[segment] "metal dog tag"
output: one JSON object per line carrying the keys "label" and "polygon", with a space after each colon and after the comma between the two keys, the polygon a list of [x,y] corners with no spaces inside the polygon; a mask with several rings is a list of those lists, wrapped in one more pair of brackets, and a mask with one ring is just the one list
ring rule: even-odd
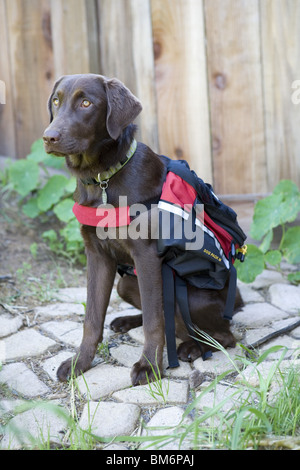
{"label": "metal dog tag", "polygon": [[102,204],[105,205],[107,204],[107,195],[106,190],[108,187],[108,181],[101,181],[100,183],[100,187],[102,190]]}

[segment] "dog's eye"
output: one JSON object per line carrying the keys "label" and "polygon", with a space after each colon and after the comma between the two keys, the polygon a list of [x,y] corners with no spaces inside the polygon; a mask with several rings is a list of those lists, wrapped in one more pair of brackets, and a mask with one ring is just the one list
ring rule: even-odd
{"label": "dog's eye", "polygon": [[86,99],[82,101],[81,106],[85,108],[88,108],[91,104],[92,103],[88,100]]}
{"label": "dog's eye", "polygon": [[58,98],[54,98],[53,101],[54,106],[56,106],[56,108],[59,104],[59,99]]}

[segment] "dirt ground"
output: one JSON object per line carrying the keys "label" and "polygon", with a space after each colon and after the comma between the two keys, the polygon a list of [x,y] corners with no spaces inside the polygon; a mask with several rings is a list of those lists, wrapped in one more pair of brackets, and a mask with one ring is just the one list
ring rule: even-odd
{"label": "dirt ground", "polygon": [[[30,219],[24,216],[15,199],[11,196],[0,194],[0,305],[0,314],[4,305],[19,306],[32,308],[50,300],[55,290],[65,287],[81,287],[86,285],[86,269],[84,265],[74,264],[60,256],[56,255],[43,241],[41,235],[46,230],[57,227],[57,220],[50,215],[44,222]],[[32,244],[36,244],[36,248],[32,254],[31,249]]]}

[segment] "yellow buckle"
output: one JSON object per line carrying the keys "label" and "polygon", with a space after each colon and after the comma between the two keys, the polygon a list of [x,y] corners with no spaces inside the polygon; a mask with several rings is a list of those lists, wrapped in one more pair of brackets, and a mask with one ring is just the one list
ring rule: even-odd
{"label": "yellow buckle", "polygon": [[244,255],[246,255],[247,251],[247,245],[243,245],[240,249],[239,247],[237,251],[243,254]]}

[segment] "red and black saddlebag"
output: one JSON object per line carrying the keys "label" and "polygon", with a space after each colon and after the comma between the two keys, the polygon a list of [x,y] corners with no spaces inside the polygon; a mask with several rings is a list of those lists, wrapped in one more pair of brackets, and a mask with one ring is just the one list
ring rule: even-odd
{"label": "red and black saddlebag", "polygon": [[[176,161],[170,160],[168,165],[167,174],[158,206],[160,219],[158,245],[158,254],[163,257],[162,270],[165,323],[169,367],[175,367],[179,365],[176,352],[175,335],[175,302],[177,301],[188,331],[191,336],[195,335],[189,312],[187,292],[187,283],[199,288],[212,289],[223,289],[228,281],[228,296],[223,314],[225,319],[231,319],[233,314],[235,299],[237,274],[233,263],[237,259],[243,261],[245,253],[244,243],[246,236],[238,224],[236,213],[218,199],[210,185],[205,183],[191,170],[185,161]],[[203,359],[207,358],[211,354],[207,354]]]}

